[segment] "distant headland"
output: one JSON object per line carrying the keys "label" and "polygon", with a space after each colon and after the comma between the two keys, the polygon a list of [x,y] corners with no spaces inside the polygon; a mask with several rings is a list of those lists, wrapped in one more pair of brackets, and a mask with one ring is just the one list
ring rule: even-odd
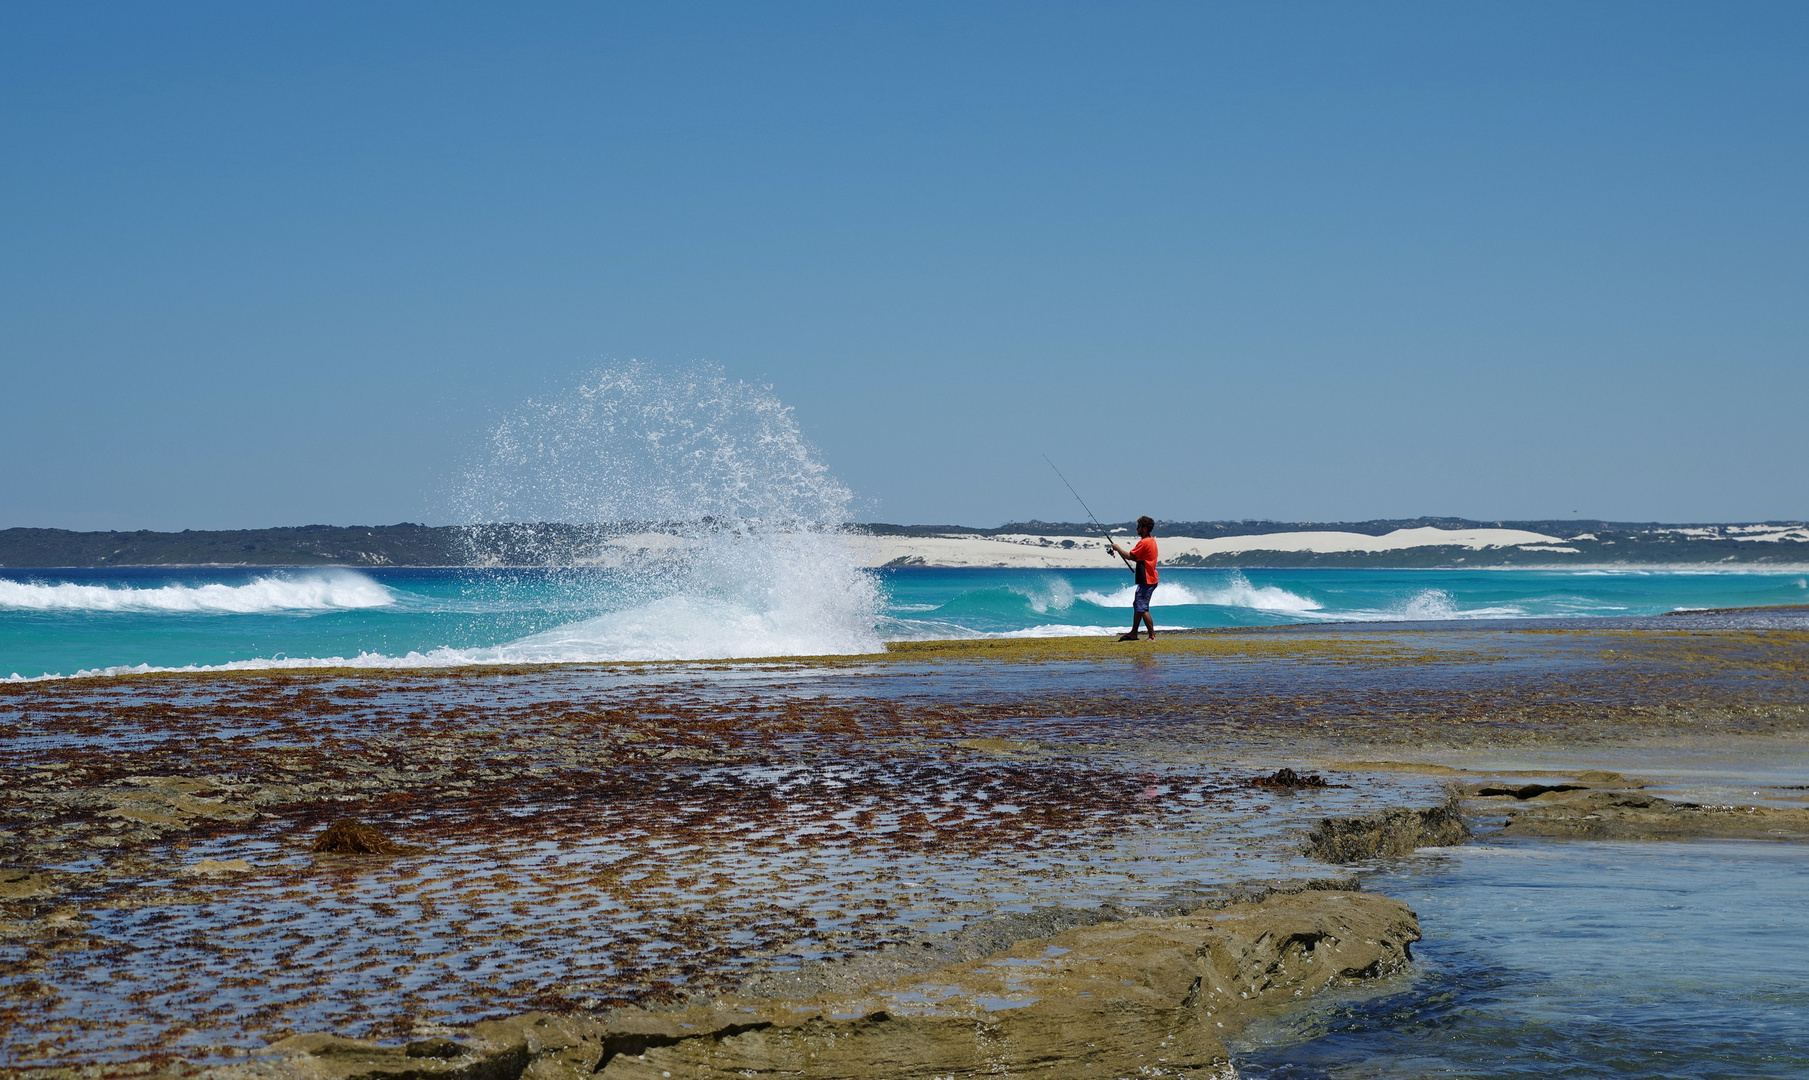
{"label": "distant headland", "polygon": [[[1485,521],[1431,517],[1343,522],[1210,521],[1161,523],[1157,532],[1166,565],[1185,567],[1574,567],[1599,565],[1770,566],[1809,565],[1809,523],[1800,521],[1694,524],[1634,523],[1585,520]],[[101,532],[32,528],[0,529],[0,568],[75,568],[177,566],[338,566],[370,568],[481,565],[610,565],[662,538],[657,524],[629,529],[554,524],[466,527],[404,523],[380,526],[304,526],[267,529]],[[1096,531],[1088,524],[1030,521],[989,528],[873,523],[850,526],[851,538],[872,567],[1010,567],[1072,569],[1105,565]],[[1128,522],[1112,531],[1133,531]]]}

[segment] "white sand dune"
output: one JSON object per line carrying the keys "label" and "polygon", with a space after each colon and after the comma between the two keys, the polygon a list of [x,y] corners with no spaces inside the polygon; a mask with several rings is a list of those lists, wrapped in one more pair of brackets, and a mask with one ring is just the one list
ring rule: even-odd
{"label": "white sand dune", "polygon": [[[861,564],[870,567],[897,566],[1071,569],[1117,566],[1099,538],[1021,534],[986,536],[949,534],[918,537],[851,536]],[[1383,552],[1426,546],[1457,546],[1475,550],[1493,547],[1519,547],[1552,552],[1571,551],[1560,538],[1523,530],[1491,528],[1453,530],[1427,527],[1397,530],[1381,536],[1332,531],[1290,532],[1214,538],[1157,535],[1164,561],[1183,555],[1205,556],[1229,552],[1260,551],[1301,552]],[[587,556],[571,560],[576,565],[615,566],[638,557],[696,544],[696,540],[649,532],[615,537]],[[1128,546],[1136,537],[1120,536],[1120,543]]]}
{"label": "white sand dune", "polygon": [[[1040,568],[1062,569],[1093,568],[1112,565],[1102,540],[1014,533],[991,537],[948,535],[921,537],[861,537],[854,541],[868,566],[911,565],[942,567]],[[1493,547],[1563,544],[1560,538],[1523,530],[1503,529],[1445,529],[1427,527],[1396,530],[1380,537],[1348,532],[1291,532],[1215,538],[1157,536],[1164,560],[1185,554],[1204,556],[1223,553],[1265,550],[1292,552],[1382,552],[1426,546],[1458,546],[1476,550]],[[1119,541],[1127,545],[1135,539],[1127,536]]]}

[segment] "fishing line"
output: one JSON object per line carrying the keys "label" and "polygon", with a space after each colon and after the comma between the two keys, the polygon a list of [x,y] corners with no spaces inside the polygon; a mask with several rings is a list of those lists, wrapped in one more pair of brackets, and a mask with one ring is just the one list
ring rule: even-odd
{"label": "fishing line", "polygon": [[[1044,454],[1045,460],[1057,474],[1068,489],[1080,503],[1091,521],[1110,544],[1111,537],[1102,524],[1093,513],[1078,492],[1066,478],[1048,455]],[[1124,560],[1127,570],[1131,565],[1130,560],[1121,554],[1119,557]]]}

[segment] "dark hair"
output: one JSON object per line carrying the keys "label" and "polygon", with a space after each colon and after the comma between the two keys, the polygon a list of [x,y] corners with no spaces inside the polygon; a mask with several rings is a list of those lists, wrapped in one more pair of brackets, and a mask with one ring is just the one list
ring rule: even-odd
{"label": "dark hair", "polygon": [[1153,518],[1146,515],[1138,518],[1136,523],[1139,528],[1147,528],[1153,532],[1155,522]]}

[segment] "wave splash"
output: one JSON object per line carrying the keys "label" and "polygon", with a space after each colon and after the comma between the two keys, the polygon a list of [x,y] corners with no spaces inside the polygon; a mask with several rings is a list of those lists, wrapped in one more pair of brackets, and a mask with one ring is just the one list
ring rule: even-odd
{"label": "wave splash", "polygon": [[237,614],[332,611],[385,607],[397,602],[389,590],[370,578],[348,570],[290,575],[263,576],[241,585],[213,583],[195,586],[175,584],[149,588],[121,587],[67,583],[48,584],[29,582],[0,581],[0,609],[28,611]]}
{"label": "wave splash", "polygon": [[[451,509],[465,520],[468,554],[477,566],[590,566],[596,572],[562,578],[566,594],[554,607],[583,609],[585,617],[499,645],[343,656],[271,657],[175,667],[136,665],[80,670],[77,677],[156,671],[211,671],[335,667],[398,668],[481,664],[705,660],[871,653],[885,648],[878,631],[885,595],[876,576],[863,568],[847,533],[852,492],[836,481],[772,390],[732,379],[707,364],[669,371],[631,363],[596,371],[568,392],[525,403],[497,424],[485,449],[466,467]],[[549,608],[545,587],[524,578],[493,599],[501,608]],[[376,593],[353,590],[344,580],[318,584],[330,602],[375,602]],[[218,585],[188,593],[232,592]]]}
{"label": "wave splash", "polygon": [[881,599],[877,584],[848,558],[846,544],[821,532],[796,531],[766,535],[725,535],[701,546],[670,593],[623,609],[564,625],[488,650],[474,651],[472,661],[513,663],[727,659],[878,652],[884,648],[876,628]]}
{"label": "wave splash", "polygon": [[495,428],[486,457],[468,468],[461,500],[473,562],[551,565],[574,557],[573,532],[548,530],[547,521],[578,526],[584,560],[605,569],[608,612],[474,654],[475,662],[555,662],[716,659],[875,652],[884,648],[876,629],[884,597],[876,577],[861,567],[847,536],[851,493],[834,478],[772,390],[728,378],[719,368],[699,364],[671,372],[633,363],[597,371],[573,390],[543,401],[528,401]]}

